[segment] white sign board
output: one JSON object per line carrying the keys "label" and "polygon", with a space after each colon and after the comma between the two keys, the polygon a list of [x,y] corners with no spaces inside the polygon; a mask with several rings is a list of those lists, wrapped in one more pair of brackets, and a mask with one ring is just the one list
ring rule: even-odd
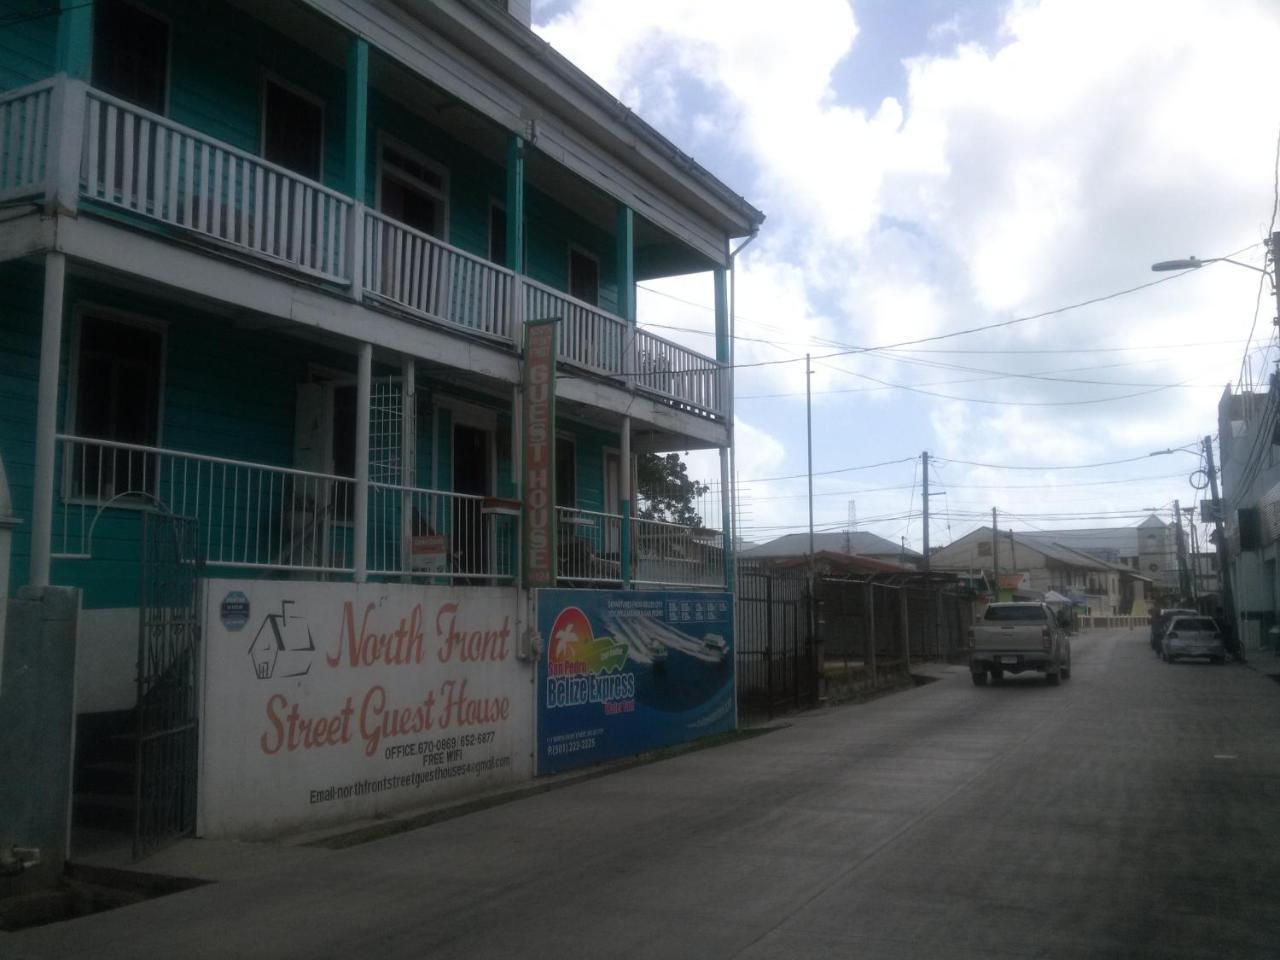
{"label": "white sign board", "polygon": [[509,588],[268,581],[211,580],[206,583],[199,833],[207,837],[263,837],[467,795],[532,776],[533,708],[529,668],[515,659],[517,592]]}

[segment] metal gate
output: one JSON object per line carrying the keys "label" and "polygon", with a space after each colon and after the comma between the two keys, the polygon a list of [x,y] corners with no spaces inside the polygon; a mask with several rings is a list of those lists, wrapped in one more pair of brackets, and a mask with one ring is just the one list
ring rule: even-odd
{"label": "metal gate", "polygon": [[742,715],[767,714],[771,719],[777,712],[815,705],[818,693],[818,667],[811,635],[808,580],[804,573],[771,571],[743,564],[739,566],[736,577],[737,628],[736,633],[739,710]]}
{"label": "metal gate", "polygon": [[137,860],[167,843],[195,831],[198,750],[198,667],[201,632],[198,609],[198,588],[202,564],[198,540],[199,527],[195,519],[148,511],[143,514],[137,677],[134,856]]}

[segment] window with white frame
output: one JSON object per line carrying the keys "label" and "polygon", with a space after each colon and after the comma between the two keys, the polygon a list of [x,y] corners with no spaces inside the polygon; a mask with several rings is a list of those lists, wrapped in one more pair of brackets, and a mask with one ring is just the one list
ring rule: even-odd
{"label": "window with white frame", "polygon": [[576,463],[576,446],[572,437],[558,436],[555,442],[555,470],[556,502],[557,506],[573,508],[577,506]]}
{"label": "window with white frame", "polygon": [[275,78],[269,77],[264,79],[262,153],[265,159],[312,180],[320,181],[322,174],[324,115],[323,105],[320,100]]}
{"label": "window with white frame", "polygon": [[379,162],[378,205],[380,212],[417,230],[447,240],[447,174],[444,168],[403,144],[384,136],[380,141]]}
{"label": "window with white frame", "polygon": [[595,256],[577,247],[569,247],[569,292],[572,297],[592,305],[599,305],[599,261]]}
{"label": "window with white frame", "polygon": [[[156,327],[97,313],[86,313],[80,318],[75,372],[75,433],[82,438],[155,448],[159,441],[163,346],[163,333]],[[72,492],[107,499],[124,494],[151,494],[155,479],[155,456],[144,451],[110,446],[87,444],[78,446],[80,452],[72,466]]]}
{"label": "window with white frame", "polygon": [[[505,206],[497,201],[492,201],[490,207],[489,230],[489,261],[505,267],[513,267],[507,253],[507,230],[508,218]],[[526,216],[522,233],[522,260],[527,270],[528,254],[529,221]]]}
{"label": "window with white frame", "polygon": [[169,65],[170,29],[166,20],[133,3],[122,0],[97,0],[93,12],[94,26],[93,83],[95,87],[153,112],[163,114],[166,108]]}

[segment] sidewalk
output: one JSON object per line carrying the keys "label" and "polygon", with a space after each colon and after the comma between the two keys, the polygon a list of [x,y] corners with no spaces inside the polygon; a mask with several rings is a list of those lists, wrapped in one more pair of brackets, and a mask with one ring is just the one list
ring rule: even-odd
{"label": "sidewalk", "polygon": [[381,817],[364,819],[262,841],[215,840],[196,838],[181,839],[138,862],[132,861],[127,843],[71,859],[81,876],[101,876],[105,882],[114,873],[215,882],[257,877],[267,870],[301,868],[330,859],[336,851],[610,775],[647,764],[748,739],[786,727],[788,723],[776,720],[701,740],[585,768],[501,787],[469,798],[411,808]]}

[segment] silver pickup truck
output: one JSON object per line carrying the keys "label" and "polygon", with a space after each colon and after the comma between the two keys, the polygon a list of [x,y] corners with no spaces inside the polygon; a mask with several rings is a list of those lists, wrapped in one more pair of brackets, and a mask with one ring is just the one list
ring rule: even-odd
{"label": "silver pickup truck", "polygon": [[992,603],[987,607],[982,620],[971,629],[970,672],[975,685],[986,685],[988,678],[998,681],[1007,673],[1017,674],[1026,671],[1043,671],[1049,684],[1056,685],[1064,678],[1069,678],[1071,667],[1070,641],[1051,608],[1042,603],[1032,602]]}

